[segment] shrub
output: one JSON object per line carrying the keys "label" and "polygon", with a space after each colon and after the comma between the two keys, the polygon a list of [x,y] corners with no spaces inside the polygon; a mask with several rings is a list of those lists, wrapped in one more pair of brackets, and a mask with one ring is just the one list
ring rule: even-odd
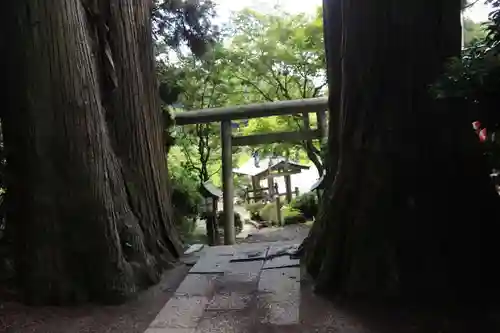
{"label": "shrub", "polygon": [[262,221],[263,219],[261,215],[260,216],[260,211],[264,208],[266,204],[262,202],[254,202],[256,203],[251,203],[246,205],[246,209],[250,214],[250,218],[255,221]]}
{"label": "shrub", "polygon": [[174,221],[181,236],[184,241],[188,241],[196,226],[196,219],[199,211],[199,207],[203,200],[203,198],[199,192],[198,188],[198,184],[195,180],[188,177],[173,177],[171,180],[171,196]]}
{"label": "shrub", "polygon": [[175,210],[184,216],[191,217],[195,217],[198,213],[199,207],[203,201],[203,198],[199,192],[198,187],[198,183],[192,181],[188,179],[179,179],[173,178],[171,183],[172,185],[172,203],[174,210]]}
{"label": "shrub", "polygon": [[306,219],[311,219],[315,218],[318,212],[318,203],[317,196],[313,193],[309,192],[301,195],[293,199],[290,205],[292,208],[300,211]]}
{"label": "shrub", "polygon": [[[273,224],[278,224],[278,219],[276,207],[276,202],[270,202],[265,205],[260,211],[260,215],[264,221],[268,221],[272,223]],[[280,202],[280,206],[282,207],[282,205]]]}
{"label": "shrub", "polygon": [[302,213],[302,212],[289,206],[284,206],[281,211],[283,222],[284,225],[288,225],[301,223],[305,223],[307,220]]}
{"label": "shrub", "polygon": [[[237,233],[238,233],[242,230],[243,226],[243,222],[239,213],[235,212],[234,215],[234,221],[236,232]],[[217,223],[219,228],[223,229],[224,227],[224,211],[219,211],[217,214]]]}

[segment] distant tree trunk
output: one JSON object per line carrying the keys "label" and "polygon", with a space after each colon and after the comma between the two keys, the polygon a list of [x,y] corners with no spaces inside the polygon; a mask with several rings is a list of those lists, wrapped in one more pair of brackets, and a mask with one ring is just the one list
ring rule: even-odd
{"label": "distant tree trunk", "polygon": [[[337,173],[339,157],[340,121],[340,99],[342,76],[341,65],[342,41],[342,0],[323,0],[323,24],[325,53],[327,65],[328,97],[328,114],[329,118],[328,125],[328,142],[327,146],[321,148],[326,150],[320,168],[308,154],[308,156],[315,165],[318,170],[320,176],[324,174],[324,184],[332,183]],[[308,242],[313,239],[309,235],[304,241],[301,247],[301,252],[305,249]],[[330,189],[327,185],[322,198],[327,197]],[[329,207],[320,205],[320,210],[324,208],[329,209]]]}
{"label": "distant tree trunk", "polygon": [[308,270],[315,279],[318,291],[344,297],[370,297],[421,298],[427,300],[478,297],[491,296],[498,288],[498,272],[492,263],[498,255],[498,221],[493,210],[498,198],[489,182],[487,171],[465,112],[452,103],[438,103],[431,98],[429,87],[442,72],[446,59],[460,53],[460,0],[425,0],[376,2],[369,0],[342,0],[342,81],[339,130],[340,134],[338,172],[335,180],[328,183],[322,211],[305,245],[306,253],[305,260]]}
{"label": "distant tree trunk", "polygon": [[[325,169],[321,158],[320,151],[314,145],[312,140],[306,140],[301,143],[301,147],[302,146],[311,162],[314,164],[320,177],[323,174]],[[306,130],[310,130],[311,126],[310,127],[309,114],[304,114],[301,116],[302,120],[302,125]]]}
{"label": "distant tree trunk", "polygon": [[[8,3],[5,17],[13,37],[9,48],[6,75],[9,84],[5,109],[2,116],[7,157],[8,221],[14,227],[18,280],[27,302],[56,304],[84,301],[119,302],[134,294],[139,288],[157,282],[163,268],[178,256],[179,242],[170,217],[167,176],[162,145],[150,47],[144,35],[149,28],[147,0],[132,7],[132,2],[115,4],[67,0],[49,0],[37,2],[21,0]],[[119,58],[104,46],[103,21],[110,27],[109,33],[122,48]],[[109,17],[104,16],[104,8],[113,8]],[[118,104],[117,95],[126,90]]]}

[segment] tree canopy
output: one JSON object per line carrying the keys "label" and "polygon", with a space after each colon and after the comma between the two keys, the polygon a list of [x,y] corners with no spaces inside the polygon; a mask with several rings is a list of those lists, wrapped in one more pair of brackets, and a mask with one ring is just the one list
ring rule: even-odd
{"label": "tree canopy", "polygon": [[[319,7],[314,15],[300,14],[289,14],[281,10],[271,15],[247,9],[234,14],[227,28],[223,30],[213,49],[201,58],[188,54],[181,54],[178,60],[168,66],[174,80],[168,81],[169,75],[160,74],[160,79],[168,86],[176,85],[180,94],[178,101],[185,110],[234,105],[323,96],[326,90],[325,60],[323,46],[322,14]],[[208,146],[214,165],[210,168],[215,169],[219,155],[217,134],[218,128],[213,125],[196,125],[177,130],[177,142],[183,153],[185,162],[198,170],[204,169],[206,157],[200,159],[200,150],[207,154]],[[316,117],[287,117],[254,118],[246,122],[235,123],[235,130],[244,135],[282,131],[293,131],[304,127],[304,120],[312,126],[316,125]],[[264,155],[274,153],[285,155],[293,159],[311,159],[321,172],[322,166],[321,148],[318,142],[304,142],[300,143],[276,143],[250,148]]]}

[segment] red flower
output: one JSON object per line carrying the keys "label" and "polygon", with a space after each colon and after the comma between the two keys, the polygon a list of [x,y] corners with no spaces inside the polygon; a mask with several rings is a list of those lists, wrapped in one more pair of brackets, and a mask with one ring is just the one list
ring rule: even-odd
{"label": "red flower", "polygon": [[481,124],[480,121],[474,121],[472,124],[472,126],[477,135],[478,135],[480,142],[485,142],[487,139],[487,132],[486,128],[481,128]]}
{"label": "red flower", "polygon": [[484,128],[480,130],[478,136],[479,134],[479,138],[480,142],[485,142],[487,138],[487,132],[486,128]]}

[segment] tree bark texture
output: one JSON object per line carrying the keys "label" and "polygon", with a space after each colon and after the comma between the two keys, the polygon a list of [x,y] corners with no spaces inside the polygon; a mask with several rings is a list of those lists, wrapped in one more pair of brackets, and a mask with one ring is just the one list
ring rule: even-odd
{"label": "tree bark texture", "polygon": [[[8,163],[8,220],[15,233],[18,280],[27,302],[57,304],[86,301],[119,302],[132,295],[140,288],[158,281],[161,271],[179,255],[180,243],[170,217],[167,176],[163,151],[153,63],[149,31],[149,1],[133,2],[129,1],[21,0],[8,4],[7,25],[15,35],[8,54],[7,78],[10,83],[7,93],[7,105],[2,115]],[[116,45],[111,46],[106,42],[112,37]]]}
{"label": "tree bark texture", "polygon": [[[305,260],[308,270],[316,280],[317,291],[345,297],[462,300],[491,296],[498,287],[498,274],[492,263],[498,252],[495,239],[498,229],[494,206],[499,199],[488,179],[488,173],[465,111],[451,101],[438,103],[430,96],[429,87],[443,71],[446,60],[460,53],[460,0],[426,0],[377,2],[368,0],[342,0],[341,86],[339,106],[339,153],[337,177],[329,176],[319,219],[312,229],[307,243]],[[326,43],[327,47],[338,47],[338,39],[332,35],[332,44]],[[335,88],[330,93],[330,101],[335,103]],[[336,138],[330,136],[329,144],[336,145]],[[331,12],[325,19],[333,17]]]}
{"label": "tree bark texture", "polygon": [[329,105],[329,135],[329,143],[327,147],[325,163],[324,167],[328,170],[327,175],[331,177],[335,177],[337,169],[339,144],[339,112],[340,106],[341,76],[341,55],[342,33],[342,11],[342,0],[323,0],[324,34],[325,53],[327,64],[327,75],[329,98],[328,107]]}
{"label": "tree bark texture", "polygon": [[147,248],[165,263],[170,262],[179,253],[181,241],[174,229],[171,212],[165,147],[164,142],[164,129],[162,123],[155,68],[152,32],[150,18],[153,2],[146,0],[104,0],[109,7],[108,20],[110,51],[118,83],[117,87],[111,90],[105,104],[107,113],[107,118],[116,153],[122,162],[122,171],[131,208],[139,218],[143,230],[145,230]]}

